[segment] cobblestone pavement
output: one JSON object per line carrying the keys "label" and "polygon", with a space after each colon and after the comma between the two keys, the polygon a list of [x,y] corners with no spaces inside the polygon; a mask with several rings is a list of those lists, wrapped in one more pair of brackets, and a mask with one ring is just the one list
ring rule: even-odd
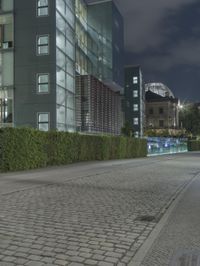
{"label": "cobblestone pavement", "polygon": [[[80,165],[73,165],[69,167],[34,171],[0,176],[0,266],[17,266],[68,265],[72,266],[87,265],[110,266],[115,265],[122,266],[128,264],[138,249],[148,236],[159,220],[161,211],[166,207],[177,191],[189,181],[200,169],[199,156],[191,154],[185,154],[174,156],[166,156],[136,160],[127,160],[116,162],[103,162]],[[154,220],[141,220],[142,216],[154,216]]]}

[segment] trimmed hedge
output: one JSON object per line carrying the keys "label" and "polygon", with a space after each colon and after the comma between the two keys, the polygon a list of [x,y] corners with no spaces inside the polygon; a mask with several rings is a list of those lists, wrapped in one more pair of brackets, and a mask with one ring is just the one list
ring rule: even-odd
{"label": "trimmed hedge", "polygon": [[102,160],[129,158],[144,157],[147,155],[147,145],[146,140],[130,138],[119,136],[99,136],[83,135],[75,133],[61,132],[54,131],[44,132],[28,128],[5,128],[0,130],[0,167],[1,171],[8,171],[25,170],[42,167],[56,165],[63,165],[75,162],[83,161]]}
{"label": "trimmed hedge", "polygon": [[194,140],[189,140],[188,143],[188,151],[200,151],[200,141]]}

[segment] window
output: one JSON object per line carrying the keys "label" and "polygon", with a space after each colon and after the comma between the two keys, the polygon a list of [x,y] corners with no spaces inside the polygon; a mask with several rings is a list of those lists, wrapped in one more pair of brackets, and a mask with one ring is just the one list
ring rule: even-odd
{"label": "window", "polygon": [[136,98],[138,97],[138,91],[137,90],[133,90],[133,97]]}
{"label": "window", "polygon": [[49,54],[49,36],[47,35],[41,35],[43,36],[38,36],[37,39],[37,54],[40,55],[45,55]]}
{"label": "window", "polygon": [[48,16],[49,12],[48,7],[48,0],[37,0],[37,16]]}
{"label": "window", "polygon": [[137,118],[133,118],[133,123],[134,125],[138,125],[139,121],[139,119]]}
{"label": "window", "polygon": [[153,115],[154,111],[153,108],[150,108],[149,110],[149,114],[152,115]]}
{"label": "window", "polygon": [[48,93],[49,91],[49,74],[38,74],[37,77],[37,92],[40,93]]}
{"label": "window", "polygon": [[5,49],[12,48],[13,46],[13,17],[10,15],[3,15],[0,20],[0,47],[1,49]]}
{"label": "window", "polygon": [[161,106],[159,109],[159,114],[163,114],[164,112],[163,108]]}
{"label": "window", "polygon": [[138,84],[138,78],[139,77],[135,76],[133,78],[133,84]]}
{"label": "window", "polygon": [[138,111],[138,104],[134,104],[133,107],[133,111]]}
{"label": "window", "polygon": [[164,127],[164,120],[159,120],[159,127],[162,128]]}
{"label": "window", "polygon": [[137,130],[135,133],[135,137],[138,138],[139,136],[139,132]]}
{"label": "window", "polygon": [[13,9],[13,2],[15,1],[11,0],[0,0],[0,11],[4,11],[5,12],[14,10]]}
{"label": "window", "polygon": [[38,113],[38,129],[44,131],[48,131],[49,129],[49,113]]}

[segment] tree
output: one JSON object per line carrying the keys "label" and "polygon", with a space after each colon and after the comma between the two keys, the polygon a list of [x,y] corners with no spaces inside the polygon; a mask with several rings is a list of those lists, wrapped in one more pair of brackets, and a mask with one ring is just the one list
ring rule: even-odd
{"label": "tree", "polygon": [[131,122],[127,121],[123,124],[125,125],[121,128],[121,131],[122,135],[129,137],[133,137],[134,136],[133,132],[134,134],[133,128],[130,123]]}
{"label": "tree", "polygon": [[183,108],[180,112],[179,115],[179,119],[181,128],[185,128],[186,129],[189,134],[190,132],[193,136],[197,136],[200,135],[200,111],[198,107],[198,105],[194,104],[192,105],[188,105]]}

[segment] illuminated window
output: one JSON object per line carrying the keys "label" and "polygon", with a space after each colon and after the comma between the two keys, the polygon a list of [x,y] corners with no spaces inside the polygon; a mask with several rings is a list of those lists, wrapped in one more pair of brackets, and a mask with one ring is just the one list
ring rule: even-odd
{"label": "illuminated window", "polygon": [[49,91],[49,74],[38,74],[37,77],[37,89],[38,93],[48,93]]}
{"label": "illuminated window", "polygon": [[133,111],[138,111],[138,104],[134,104],[133,107]]}
{"label": "illuminated window", "polygon": [[49,129],[49,113],[38,113],[38,129],[42,131],[48,131]]}
{"label": "illuminated window", "polygon": [[138,91],[137,90],[133,90],[133,97],[136,98],[138,97]]}
{"label": "illuminated window", "polygon": [[139,136],[139,132],[137,130],[134,135],[135,135],[136,138],[140,137]]}
{"label": "illuminated window", "polygon": [[137,117],[133,119],[133,123],[134,125],[138,125],[139,123],[139,119]]}
{"label": "illuminated window", "polygon": [[37,0],[37,16],[48,16],[49,12],[48,7],[48,0]]}
{"label": "illuminated window", "polygon": [[138,84],[138,78],[139,77],[135,76],[133,78],[133,84]]}
{"label": "illuminated window", "polygon": [[37,39],[37,54],[40,55],[45,55],[49,54],[49,36],[47,35],[40,35],[42,36],[38,36]]}

